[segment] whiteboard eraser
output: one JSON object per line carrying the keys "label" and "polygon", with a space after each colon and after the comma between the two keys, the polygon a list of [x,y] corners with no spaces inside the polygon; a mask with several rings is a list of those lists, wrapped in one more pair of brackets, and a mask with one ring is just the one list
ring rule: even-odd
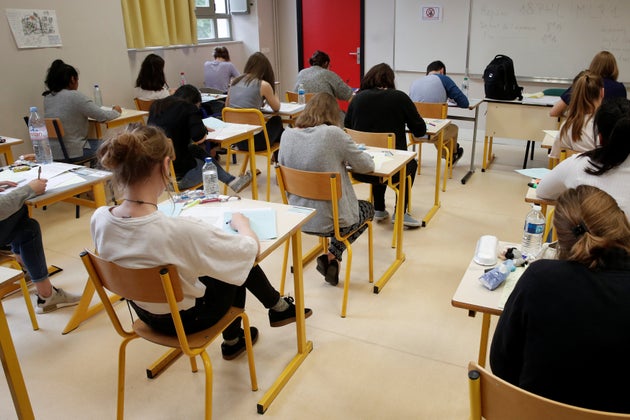
{"label": "whiteboard eraser", "polygon": [[497,237],[490,235],[481,236],[477,243],[475,254],[473,259],[477,264],[489,266],[497,264],[498,242]]}

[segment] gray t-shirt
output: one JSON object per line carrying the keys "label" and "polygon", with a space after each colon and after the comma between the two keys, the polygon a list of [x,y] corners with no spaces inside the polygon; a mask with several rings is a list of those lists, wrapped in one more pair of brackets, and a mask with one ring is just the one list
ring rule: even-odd
{"label": "gray t-shirt", "polygon": [[301,70],[298,74],[294,91],[297,92],[299,84],[304,84],[305,92],[310,93],[326,92],[341,100],[349,100],[352,95],[352,90],[336,73],[318,66],[312,66]]}
{"label": "gray t-shirt", "polygon": [[204,87],[216,89],[227,93],[231,80],[240,74],[234,65],[230,62],[213,60],[215,61],[206,61],[204,64]]}
{"label": "gray t-shirt", "polygon": [[242,79],[236,84],[231,86],[229,90],[229,106],[236,108],[253,108],[258,109],[263,106],[263,98],[260,92],[261,86],[261,80],[252,80],[246,85],[244,79]]}

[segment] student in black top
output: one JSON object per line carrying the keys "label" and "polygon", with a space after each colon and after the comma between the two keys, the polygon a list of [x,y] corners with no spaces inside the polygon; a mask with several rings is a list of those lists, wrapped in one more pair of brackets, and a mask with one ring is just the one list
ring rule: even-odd
{"label": "student in black top", "polygon": [[558,260],[541,260],[533,262],[524,272],[509,298],[496,328],[491,348],[490,359],[492,370],[496,375],[517,386],[541,396],[568,404],[596,410],[630,413],[630,365],[627,361],[630,348],[630,226],[626,216],[611,196],[596,187],[581,185],[563,193],[558,199],[553,221],[558,237]]}

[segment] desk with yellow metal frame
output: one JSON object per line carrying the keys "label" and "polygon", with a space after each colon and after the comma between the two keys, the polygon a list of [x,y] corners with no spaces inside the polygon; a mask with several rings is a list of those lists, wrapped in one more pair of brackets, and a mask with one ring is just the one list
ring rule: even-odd
{"label": "desk with yellow metal frame", "polygon": [[15,160],[12,151],[12,147],[23,143],[25,142],[21,139],[3,136],[0,136],[0,152],[4,157],[6,166],[12,164]]}

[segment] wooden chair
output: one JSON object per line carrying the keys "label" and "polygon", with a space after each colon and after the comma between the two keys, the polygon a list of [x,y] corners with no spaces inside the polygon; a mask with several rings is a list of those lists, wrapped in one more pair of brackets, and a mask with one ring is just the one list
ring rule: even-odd
{"label": "wooden chair", "polygon": [[143,100],[138,98],[134,98],[134,102],[137,109],[137,110],[144,111],[150,111],[150,108],[154,100]]}
{"label": "wooden chair", "polygon": [[[341,317],[345,317],[346,313],[352,261],[352,247],[347,238],[353,234],[355,230],[344,235],[340,234],[338,201],[342,198],[341,178],[339,173],[327,172],[312,172],[293,169],[280,165],[276,165],[276,173],[284,205],[288,203],[288,193],[308,199],[315,200],[331,201],[334,226],[334,237],[346,245],[346,267],[343,298],[342,302]],[[372,222],[368,220],[361,226],[368,225],[368,240],[369,282],[373,284],[373,241]],[[327,242],[326,238],[321,238],[320,243],[309,251],[303,258],[303,264],[311,260],[319,253],[327,253]],[[280,290],[283,294],[288,258],[289,245],[288,241],[285,247]]]}
{"label": "wooden chair", "polygon": [[[353,139],[358,144],[364,144],[368,146],[392,149],[395,149],[395,133],[376,133],[359,131],[346,128],[345,130]],[[412,181],[411,176],[407,174],[406,185],[406,191],[408,199],[408,210],[411,211],[411,203]],[[391,179],[388,182],[388,186],[394,190],[399,195],[399,183],[393,183]],[[394,234],[392,237],[392,248],[395,248],[396,237],[395,235],[397,230],[394,227]],[[370,188],[370,200],[372,196],[371,187]]]}
{"label": "wooden chair", "polygon": [[[264,116],[260,110],[251,108],[238,108],[225,107],[222,112],[222,117],[223,121],[233,123],[248,124],[262,127],[266,143],[266,149],[254,152],[256,155],[265,156],[267,161],[267,168],[266,201],[270,201],[271,175],[271,163],[273,155],[280,147],[279,141],[271,145],[267,130]],[[240,175],[245,174],[249,160],[249,151],[243,150],[237,150],[232,148],[228,148],[228,155],[226,161],[226,171],[229,171],[231,156],[235,154],[240,154],[245,155],[240,170]]]}
{"label": "wooden chair", "polygon": [[565,404],[542,397],[517,387],[497,377],[474,362],[470,362],[468,366],[468,373],[471,420],[479,420],[483,418],[487,420],[538,420],[542,419],[565,420],[613,420],[630,419],[630,414],[619,414],[592,410]]}
{"label": "wooden chair", "polygon": [[35,313],[29,292],[25,276],[21,266],[12,252],[0,252],[0,266],[5,266],[17,270],[17,272],[5,273],[0,271],[1,275],[0,280],[0,299],[16,290],[15,283],[19,281],[19,287],[23,295],[28,313],[32,324],[33,330],[38,330],[39,328]]}
{"label": "wooden chair", "polygon": [[[122,338],[118,358],[119,362],[117,392],[117,418],[122,420],[124,412],[124,398],[126,354],[127,345],[132,340],[139,338],[176,350],[175,355],[182,353],[189,357],[193,373],[197,371],[196,357],[200,356],[204,365],[206,386],[205,399],[205,418],[210,420],[212,413],[212,365],[205,348],[216,338],[237,318],[242,318],[246,344],[252,390],[257,390],[257,384],[249,321],[243,309],[232,307],[225,316],[212,327],[193,334],[185,334],[177,303],[183,299],[181,281],[175,266],[171,265],[140,269],[129,269],[105,260],[86,250],[80,254],[92,282],[116,331]],[[175,326],[177,335],[169,336],[156,331],[140,320],[133,321],[132,330],[126,330],[111,303],[106,290],[129,300],[157,303],[168,303]]]}
{"label": "wooden chair", "polygon": [[[424,118],[429,118],[446,119],[448,112],[448,105],[445,103],[428,103],[414,102],[415,105],[420,115]],[[442,191],[446,191],[446,173],[449,172],[449,178],[452,178],[453,154],[456,147],[456,142],[454,138],[443,138],[443,153],[446,163],[444,170],[444,174]],[[422,143],[428,143],[435,144],[437,140],[437,136],[427,136],[420,138],[416,138],[409,132],[409,145],[418,146],[418,174],[421,173],[421,160]]]}
{"label": "wooden chair", "polygon": [[[285,93],[286,101],[290,103],[292,102],[297,104],[298,100],[298,93],[296,92],[290,91],[286,91]],[[308,102],[315,94],[316,93],[305,93],[305,101]]]}

